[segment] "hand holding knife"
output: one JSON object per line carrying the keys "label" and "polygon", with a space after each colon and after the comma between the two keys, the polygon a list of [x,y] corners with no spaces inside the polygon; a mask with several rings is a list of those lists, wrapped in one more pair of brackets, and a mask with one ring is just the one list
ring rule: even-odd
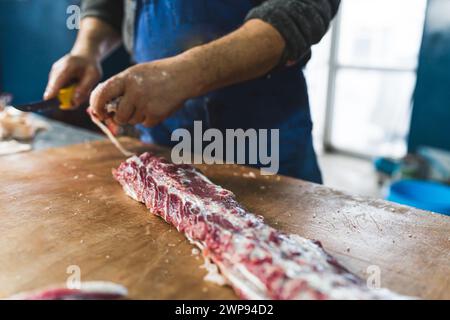
{"label": "hand holding knife", "polygon": [[75,91],[76,85],[72,83],[72,85],[63,88],[59,90],[57,97],[48,100],[44,100],[36,102],[26,104],[18,105],[13,105],[13,107],[21,111],[26,112],[34,112],[54,110],[58,109],[65,110],[73,110],[72,100]]}

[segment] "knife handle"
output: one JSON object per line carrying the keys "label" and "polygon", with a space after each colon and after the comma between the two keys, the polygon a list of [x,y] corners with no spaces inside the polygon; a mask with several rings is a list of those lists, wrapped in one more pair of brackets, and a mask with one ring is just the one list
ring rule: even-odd
{"label": "knife handle", "polygon": [[72,103],[72,99],[74,95],[76,86],[75,84],[71,85],[71,86],[60,89],[59,93],[58,94],[58,98],[60,102],[60,109],[63,110],[71,110],[73,107]]}

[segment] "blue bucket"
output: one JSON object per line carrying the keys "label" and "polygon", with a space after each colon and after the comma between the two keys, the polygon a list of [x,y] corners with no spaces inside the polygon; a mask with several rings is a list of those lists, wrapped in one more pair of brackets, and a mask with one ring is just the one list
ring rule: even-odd
{"label": "blue bucket", "polygon": [[387,200],[425,210],[441,213],[446,215],[450,215],[450,187],[443,184],[433,182],[417,180],[401,180],[392,184],[389,189],[389,193]]}

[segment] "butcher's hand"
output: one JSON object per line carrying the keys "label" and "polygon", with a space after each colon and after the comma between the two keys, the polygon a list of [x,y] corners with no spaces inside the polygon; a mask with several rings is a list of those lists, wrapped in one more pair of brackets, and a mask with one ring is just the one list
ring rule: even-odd
{"label": "butcher's hand", "polygon": [[81,55],[67,54],[56,62],[54,63],[50,72],[47,87],[44,93],[44,99],[50,99],[56,97],[60,89],[72,83],[76,83],[76,87],[72,102],[73,107],[77,107],[87,101],[91,92],[94,87],[102,77],[102,71],[100,63],[95,57],[87,55]]}
{"label": "butcher's hand", "polygon": [[109,117],[105,108],[107,103],[119,98],[118,106],[113,118],[114,122],[121,125],[128,124],[134,125],[139,124],[149,127],[157,125],[182,106],[184,101],[195,96],[199,90],[195,86],[195,68],[191,62],[180,56],[136,65],[125,70],[117,75],[98,85],[92,93],[90,99],[91,110],[101,121]]}
{"label": "butcher's hand", "polygon": [[120,43],[120,35],[108,24],[97,18],[91,17],[87,17],[82,19],[77,38],[71,52],[60,59],[54,64],[51,70],[47,87],[44,94],[44,99],[50,99],[56,97],[60,89],[76,82],[76,87],[72,103],[73,107],[77,107],[87,101],[93,88],[100,80],[102,75],[101,64],[102,59],[114,50]]}

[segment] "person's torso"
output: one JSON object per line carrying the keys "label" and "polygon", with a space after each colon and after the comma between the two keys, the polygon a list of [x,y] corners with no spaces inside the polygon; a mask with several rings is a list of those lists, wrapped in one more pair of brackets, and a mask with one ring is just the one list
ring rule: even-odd
{"label": "person's torso", "polygon": [[[256,79],[217,90],[202,97],[188,100],[182,108],[155,128],[144,128],[140,126],[142,141],[171,146],[175,144],[171,139],[171,133],[178,128],[184,128],[192,132],[194,121],[202,121],[203,129],[216,128],[223,132],[229,129],[278,129],[280,133],[280,157],[283,167],[281,173],[304,178],[320,183],[320,174],[317,168],[311,142],[311,121],[306,83],[301,69],[302,64],[291,67],[280,67],[269,74]],[[212,41],[236,29],[244,23],[246,15],[254,6],[263,1],[243,0],[137,0],[133,56],[137,63],[147,62],[176,55],[194,46]]]}
{"label": "person's torso", "polygon": [[176,55],[194,46],[212,41],[234,30],[242,24],[246,15],[254,5],[254,1],[250,0],[137,0],[133,56],[136,62],[140,62],[159,59]]}
{"label": "person's torso", "polygon": [[[180,114],[167,121],[174,128],[180,126],[185,127],[194,120],[203,120],[208,127],[223,128],[272,128],[281,127],[296,118],[301,119],[304,126],[311,127],[306,84],[301,69],[301,64],[291,67],[282,67],[278,68],[268,75],[249,81],[220,89],[187,104]],[[248,12],[260,1],[248,0],[137,0],[135,29],[134,56],[137,63],[147,62],[172,56],[180,53],[196,45],[214,40],[236,29],[243,23]],[[299,118],[298,113],[303,113]]]}

